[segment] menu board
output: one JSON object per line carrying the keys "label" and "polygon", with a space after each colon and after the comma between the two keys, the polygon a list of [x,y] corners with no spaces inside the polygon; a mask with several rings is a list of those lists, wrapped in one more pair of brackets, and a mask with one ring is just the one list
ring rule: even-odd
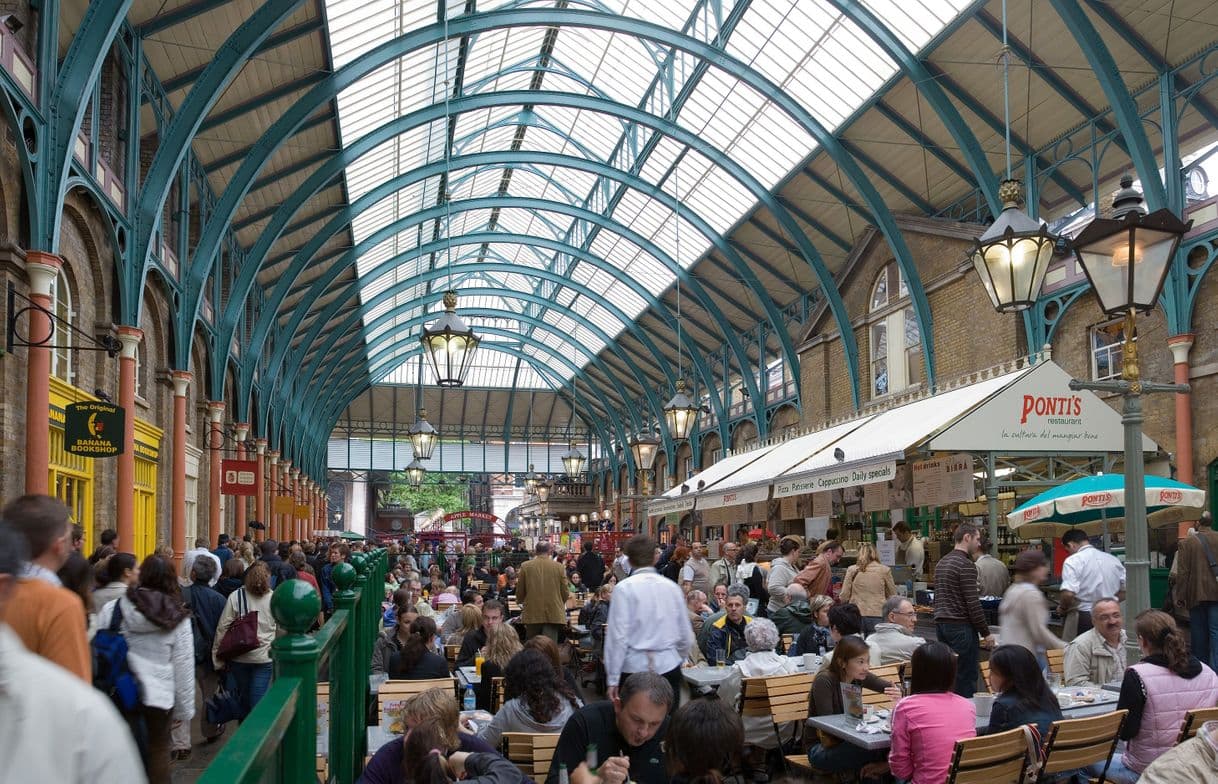
{"label": "menu board", "polygon": [[887,511],[889,508],[889,488],[887,482],[868,484],[863,486],[863,505],[862,507],[864,512],[874,512]]}
{"label": "menu board", "polygon": [[913,501],[918,506],[941,506],[949,504],[974,500],[976,497],[972,455],[964,453],[924,460],[912,464]]}
{"label": "menu board", "polygon": [[830,491],[812,493],[812,510],[811,517],[819,517],[827,518],[832,515],[832,495]]}

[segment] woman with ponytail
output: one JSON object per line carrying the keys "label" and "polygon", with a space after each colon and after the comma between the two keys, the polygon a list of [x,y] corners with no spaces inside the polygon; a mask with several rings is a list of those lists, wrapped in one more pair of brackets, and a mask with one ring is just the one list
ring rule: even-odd
{"label": "woman with ponytail", "polygon": [[521,784],[526,781],[522,772],[512,763],[495,753],[456,751],[450,750],[444,729],[434,723],[425,723],[412,728],[404,739],[404,753],[398,775],[387,781],[380,778],[371,778],[366,770],[360,784],[448,784],[460,780],[477,784]]}
{"label": "woman with ponytail", "polygon": [[1185,636],[1170,615],[1156,609],[1140,612],[1134,622],[1143,659],[1126,670],[1117,709],[1127,709],[1129,713],[1119,737],[1126,742],[1122,754],[1114,757],[1105,779],[1118,784],[1134,783],[1150,763],[1173,746],[1187,710],[1218,706],[1218,675],[1190,654]]}
{"label": "woman with ponytail", "polygon": [[391,679],[408,680],[421,680],[447,678],[451,677],[447,663],[443,656],[436,653],[437,626],[432,618],[419,616],[410,624],[409,631],[402,643],[400,651],[391,656],[386,670]]}

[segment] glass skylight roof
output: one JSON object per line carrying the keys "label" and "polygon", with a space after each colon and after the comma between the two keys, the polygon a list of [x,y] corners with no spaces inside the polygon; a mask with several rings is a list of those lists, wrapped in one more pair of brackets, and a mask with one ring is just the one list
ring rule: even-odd
{"label": "glass skylight roof", "polygon": [[[573,371],[553,357],[564,356],[580,367],[606,346],[591,324],[613,341],[627,325],[600,303],[611,302],[629,319],[637,319],[650,304],[603,267],[618,269],[656,297],[673,285],[676,276],[656,253],[690,268],[712,245],[687,218],[691,212],[722,235],[752,210],[759,199],[721,165],[729,157],[769,191],[817,147],[811,135],[762,94],[715,66],[699,72],[697,59],[630,36],[567,25],[548,37],[544,26],[492,30],[468,40],[463,61],[459,39],[424,48],[367,75],[337,98],[342,142],[347,146],[388,121],[431,105],[444,105],[445,93],[460,84],[461,97],[532,89],[599,98],[665,115],[676,101],[676,122],[714,148],[709,156],[663,136],[644,159],[633,159],[654,135],[611,114],[538,102],[472,110],[413,128],[352,162],[344,174],[352,201],[394,177],[449,158],[451,217],[411,218],[443,204],[442,176],[421,178],[357,216],[352,225],[356,244],[400,221],[400,227],[357,259],[370,353],[404,330],[417,336],[419,315],[437,312],[448,274],[422,281],[416,278],[451,263],[457,289],[501,289],[502,296],[462,296],[460,308],[495,313],[494,325],[528,335],[546,347],[517,341],[511,352],[483,351],[467,385],[545,387],[548,381],[525,362],[515,376],[519,352],[536,359],[555,379],[568,380]],[[865,33],[823,0],[753,0],[726,36],[726,51],[768,78],[832,131],[873,95],[898,68]],[[412,0],[326,0],[329,40],[336,68],[409,31],[439,23],[437,4]],[[715,15],[702,0],[572,0],[567,7],[636,17],[710,42],[721,35]],[[915,53],[957,16],[970,0],[862,0]],[[595,172],[524,159],[533,154],[559,155],[637,172],[637,188],[599,177]],[[591,210],[641,235],[640,242],[531,203],[537,199]],[[555,8],[555,0],[478,0],[478,13],[517,7]],[[593,297],[558,289],[528,269],[557,271],[591,290]],[[647,193],[657,188],[682,202],[682,219]],[[519,153],[520,162],[475,162],[470,157],[495,152]],[[576,252],[531,246],[528,236],[573,246]],[[470,210],[462,202],[497,197],[516,200]],[[386,380],[413,383],[412,359]],[[446,0],[449,21],[464,14],[465,0]],[[550,300],[550,307],[508,295],[514,290]],[[478,266],[484,262],[517,265],[521,272]],[[727,19],[736,2],[723,0],[722,16]],[[671,76],[661,76],[661,64],[672,61]],[[486,334],[484,348],[504,339]],[[571,345],[576,326],[583,349]],[[524,313],[548,327],[529,326]],[[392,311],[390,322],[372,324]],[[394,353],[405,358],[414,345]]]}

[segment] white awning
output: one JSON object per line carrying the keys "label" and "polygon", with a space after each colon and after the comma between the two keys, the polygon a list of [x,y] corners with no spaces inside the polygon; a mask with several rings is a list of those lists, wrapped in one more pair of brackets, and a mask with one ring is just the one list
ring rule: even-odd
{"label": "white awning", "polygon": [[[731,455],[722,459],[667,491],[657,500],[648,504],[648,515],[663,514],[674,511],[686,511],[693,506],[697,493],[710,488],[754,461],[769,453],[777,445],[769,445],[757,449]],[[669,508],[670,502],[678,498],[690,501],[690,506],[680,510]],[[729,503],[720,503],[716,506],[731,505],[750,502],[742,500]],[[712,508],[702,505],[701,495],[697,495],[699,508]],[[757,500],[766,500],[768,496],[768,487],[765,496]]]}

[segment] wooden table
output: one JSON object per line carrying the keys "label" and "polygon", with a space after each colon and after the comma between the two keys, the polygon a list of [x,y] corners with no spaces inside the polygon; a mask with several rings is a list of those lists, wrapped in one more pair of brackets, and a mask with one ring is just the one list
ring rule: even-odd
{"label": "wooden table", "polygon": [[[695,667],[683,668],[682,673],[684,680],[693,687],[717,686],[729,677],[736,669],[732,666],[719,667],[711,665],[700,665]],[[789,657],[796,665],[796,672],[805,672],[803,661],[802,657]],[[814,665],[819,669],[819,656]]]}
{"label": "wooden table", "polygon": [[[808,717],[807,725],[821,730],[861,748],[872,751],[889,749],[891,743],[891,732],[868,733],[858,730],[859,720],[841,713],[836,715]],[[1110,712],[1116,709],[1116,695],[1102,690],[1094,703],[1081,703],[1062,709],[1064,719],[1084,718]],[[980,735],[989,725],[990,716],[976,716],[975,727]],[[1073,690],[1063,686],[1062,693]]]}

